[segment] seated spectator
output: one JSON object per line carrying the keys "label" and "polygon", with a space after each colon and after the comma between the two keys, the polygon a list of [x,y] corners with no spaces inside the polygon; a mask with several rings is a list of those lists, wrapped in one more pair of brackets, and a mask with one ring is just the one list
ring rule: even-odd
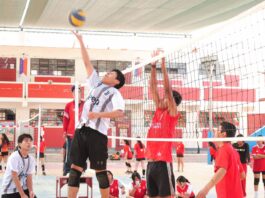
{"label": "seated spectator", "polygon": [[125,195],[125,188],[123,184],[119,181],[118,180],[113,178],[113,175],[111,171],[107,171],[108,178],[110,187],[109,188],[109,198],[119,198],[120,191],[119,190],[120,188],[122,196],[124,193]]}
{"label": "seated spectator", "polygon": [[145,180],[141,180],[141,177],[139,173],[135,171],[134,173],[133,171],[132,178],[132,182],[133,180],[131,190],[129,192],[129,197],[138,198],[146,198],[148,197],[147,194],[146,181]]}
{"label": "seated spectator", "polygon": [[176,186],[176,197],[179,198],[195,198],[195,195],[192,189],[192,187],[189,181],[183,176],[179,176],[176,181],[177,185]]}

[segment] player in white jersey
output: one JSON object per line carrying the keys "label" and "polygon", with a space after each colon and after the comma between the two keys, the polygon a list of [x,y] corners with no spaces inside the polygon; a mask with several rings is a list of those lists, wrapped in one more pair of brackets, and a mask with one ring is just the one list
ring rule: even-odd
{"label": "player in white jersey", "polygon": [[35,197],[33,190],[32,174],[34,174],[35,162],[34,157],[28,155],[30,150],[32,147],[32,136],[28,134],[21,134],[18,138],[18,150],[14,151],[10,156],[7,163],[7,168],[4,175],[3,179],[2,188],[2,198],[31,198]]}
{"label": "player in white jersey", "polygon": [[81,35],[74,33],[80,44],[83,61],[88,75],[87,84],[90,91],[89,95],[86,100],[84,105],[83,110],[78,128],[76,130],[72,143],[70,154],[72,162],[69,178],[68,187],[68,198],[75,198],[78,192],[80,181],[80,177],[88,157],[90,164],[90,168],[95,170],[102,198],[109,198],[109,183],[106,168],[106,164],[108,155],[107,142],[107,133],[110,123],[110,118],[122,117],[124,112],[125,104],[123,99],[118,89],[122,87],[125,82],[125,78],[121,71],[115,69],[108,73],[101,79],[99,77],[90,61],[89,55],[84,45],[83,40]]}

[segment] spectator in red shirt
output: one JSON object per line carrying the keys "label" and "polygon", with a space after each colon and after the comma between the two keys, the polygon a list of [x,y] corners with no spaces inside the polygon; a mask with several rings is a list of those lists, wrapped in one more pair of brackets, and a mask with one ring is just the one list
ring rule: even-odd
{"label": "spectator in red shirt", "polygon": [[[215,166],[215,174],[211,179],[205,186],[198,194],[195,198],[205,198],[211,188],[215,186],[216,190],[217,198],[243,198],[243,192],[242,188],[241,179],[245,178],[244,170],[240,162],[239,155],[236,150],[232,147],[231,142],[224,141],[218,143],[218,149],[216,157]],[[222,122],[219,127],[219,129],[216,135],[219,138],[234,137],[236,132],[236,127],[232,123],[226,122]]]}
{"label": "spectator in red shirt", "polygon": [[[73,137],[75,132],[75,100],[72,100],[72,101],[66,104],[63,117],[63,126],[64,136],[66,139],[66,155],[64,163],[63,173],[64,177],[66,174],[70,172],[71,165],[70,154],[70,150],[72,142]],[[79,87],[78,93],[79,95],[78,96],[79,102],[78,100],[79,112],[79,118],[81,116],[84,104],[84,101],[81,100],[81,91]],[[72,86],[71,90],[73,95],[73,98],[75,98],[75,86]]]}
{"label": "spectator in red shirt", "polygon": [[126,173],[130,173],[128,174],[132,173],[131,168],[131,161],[133,156],[129,141],[128,140],[124,140],[124,144],[123,151],[124,154],[125,164],[127,168],[127,169]]}
{"label": "spectator in red shirt", "polygon": [[214,159],[215,161],[217,150],[216,146],[213,142],[209,142],[208,144],[209,148],[209,150],[211,157],[211,164],[213,161]]}
{"label": "spectator in red shirt", "polygon": [[184,145],[182,142],[178,142],[176,146],[177,162],[178,172],[181,170],[182,173],[184,169],[184,160],[183,162],[184,154],[184,148],[185,150]]}
{"label": "spectator in red shirt", "polygon": [[140,174],[138,172],[134,172],[132,175],[132,187],[130,191],[129,192],[129,196],[135,198],[145,198],[149,197],[147,195],[146,182],[145,180],[141,180]]}
{"label": "spectator in red shirt", "polygon": [[110,188],[109,198],[119,198],[119,193],[120,195],[119,189],[121,189],[121,194],[124,195],[125,193],[125,188],[123,184],[119,181],[118,180],[113,178],[113,175],[111,171],[107,171],[108,178],[110,186],[109,188]]}
{"label": "spectator in red shirt", "polygon": [[[139,163],[141,163],[142,172],[143,178],[145,175],[145,167],[144,163],[145,159],[145,145],[140,141],[142,140],[138,140],[136,144],[134,146],[135,155],[136,157],[135,170],[137,173],[138,169]],[[136,137],[139,138],[141,137]]]}
{"label": "spectator in red shirt", "polygon": [[[257,141],[257,145],[252,148],[252,154],[254,161],[253,167],[254,177],[254,182],[255,198],[259,197],[258,196],[258,188],[260,177],[261,172],[262,174],[262,176],[264,188],[265,191],[265,147],[264,141]],[[265,192],[264,193],[264,198],[265,196]]]}
{"label": "spectator in red shirt", "polygon": [[192,187],[188,179],[187,179],[183,176],[182,175],[178,177],[176,181],[177,184],[176,189],[176,194],[177,198],[195,198],[195,195],[192,189]]}

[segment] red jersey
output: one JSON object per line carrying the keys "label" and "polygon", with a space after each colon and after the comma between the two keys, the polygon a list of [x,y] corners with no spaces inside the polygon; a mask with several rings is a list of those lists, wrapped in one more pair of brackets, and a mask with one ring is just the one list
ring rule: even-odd
{"label": "red jersey", "polygon": [[241,164],[238,152],[232,147],[231,143],[224,143],[224,145],[218,149],[216,156],[215,167],[215,173],[219,168],[223,168],[226,169],[226,173],[224,177],[216,184],[216,189],[217,197],[220,198],[243,198],[243,193],[240,176],[240,173],[243,172],[243,168]]}
{"label": "red jersey", "polygon": [[127,159],[132,159],[132,152],[130,146],[129,146],[125,144],[123,149],[124,151],[124,156],[127,156]]}
{"label": "red jersey", "polygon": [[210,145],[209,150],[210,154],[213,158],[214,160],[216,158],[216,154],[217,150],[216,150],[212,147]]}
{"label": "red jersey", "polygon": [[176,146],[176,153],[178,154],[182,154],[183,156],[184,152],[184,144],[182,142],[178,142]]}
{"label": "red jersey", "polygon": [[[146,188],[146,182],[145,180],[141,180],[140,186],[137,188],[136,189],[136,190],[133,196],[135,198],[143,198],[146,194],[147,189]],[[132,183],[133,187],[135,187],[135,183],[134,182]]]}
{"label": "red jersey", "polygon": [[[67,103],[65,107],[63,119],[63,128],[64,132],[66,132],[68,136],[73,137],[75,130],[75,103],[76,102],[72,101],[68,103]],[[84,101],[81,101],[79,105],[79,120],[81,116],[84,104]]]}
{"label": "red jersey", "polygon": [[[254,159],[253,157],[254,162],[253,167],[253,171],[257,172],[261,171],[265,171],[265,158],[259,159]],[[252,150],[252,155],[260,154],[265,155],[265,146],[264,144],[261,148],[257,145],[253,147]]]}
{"label": "red jersey", "polygon": [[[173,138],[173,136],[178,119],[180,115],[180,114],[173,116],[170,115],[167,109],[160,109],[158,108],[155,113],[153,118],[152,123],[147,135],[147,138]],[[147,141],[146,156],[147,158],[152,160],[161,161],[172,162],[172,142]]]}
{"label": "red jersey", "polygon": [[177,193],[181,195],[190,194],[189,198],[194,198],[195,196],[195,195],[190,184],[186,182],[185,186],[184,187],[180,187],[178,184],[176,187]]}
{"label": "red jersey", "polygon": [[143,144],[143,148],[141,148],[139,143],[136,143],[134,147],[135,155],[136,155],[136,159],[140,159],[145,158],[145,147]]}
{"label": "red jersey", "polygon": [[45,141],[41,141],[40,144],[40,153],[44,153],[46,146],[46,145]]}
{"label": "red jersey", "polygon": [[119,197],[119,185],[118,180],[114,179],[112,183],[109,188],[109,192],[111,196],[118,197]]}

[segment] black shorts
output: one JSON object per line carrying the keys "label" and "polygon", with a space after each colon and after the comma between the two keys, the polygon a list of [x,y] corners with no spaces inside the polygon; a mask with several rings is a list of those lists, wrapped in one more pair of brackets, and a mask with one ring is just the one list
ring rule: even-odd
{"label": "black shorts", "polygon": [[172,163],[168,163],[163,161],[157,161],[153,162],[148,162],[147,167],[147,171],[146,175],[147,185],[148,196],[151,197],[162,196],[160,197],[175,195],[175,179],[173,171]]}
{"label": "black shorts", "polygon": [[184,155],[182,154],[177,154],[177,157],[184,157]]}
{"label": "black shorts", "polygon": [[106,169],[108,154],[107,142],[108,142],[107,136],[104,135],[98,131],[93,129],[89,127],[83,127],[80,129],[76,129],[74,137],[72,141],[72,143],[70,151],[70,157],[72,161],[73,164],[84,168],[85,167],[87,158],[89,158],[90,164],[90,168],[96,170],[106,170]]}
{"label": "black shorts", "polygon": [[[7,194],[2,195],[1,198],[20,198],[21,197],[18,191],[17,193]],[[28,197],[29,195],[29,190],[27,189],[28,190],[24,190],[24,192]],[[37,198],[35,194],[34,198]]]}
{"label": "black shorts", "polygon": [[7,152],[1,152],[1,155],[0,156],[8,156],[9,152],[8,154],[8,150]]}
{"label": "black shorts", "polygon": [[146,159],[144,158],[136,158],[136,161],[144,161]]}
{"label": "black shorts", "polygon": [[[39,158],[44,158],[45,156],[45,154],[43,153],[39,153]],[[36,153],[35,157],[36,155],[36,159],[38,157]]]}
{"label": "black shorts", "polygon": [[254,174],[258,174],[262,173],[262,175],[265,175],[265,171],[253,171]]}

